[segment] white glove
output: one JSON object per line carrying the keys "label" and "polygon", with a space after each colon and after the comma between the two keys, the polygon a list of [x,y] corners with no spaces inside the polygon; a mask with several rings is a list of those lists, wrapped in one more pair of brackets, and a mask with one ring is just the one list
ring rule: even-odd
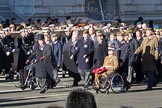
{"label": "white glove", "polygon": [[8,52],[7,50],[6,55],[9,56],[10,54],[9,50]]}
{"label": "white glove", "polygon": [[15,53],[15,49],[12,49],[12,53]]}
{"label": "white glove", "polygon": [[86,63],[90,61],[89,60],[87,57],[85,61]]}
{"label": "white glove", "polygon": [[30,51],[28,51],[27,54],[28,56],[30,53]]}

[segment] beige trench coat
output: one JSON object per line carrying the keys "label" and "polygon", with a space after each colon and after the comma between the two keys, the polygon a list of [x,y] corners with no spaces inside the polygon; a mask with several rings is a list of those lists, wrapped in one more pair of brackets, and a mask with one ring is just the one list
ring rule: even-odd
{"label": "beige trench coat", "polygon": [[158,39],[157,37],[153,37],[151,40],[146,37],[142,42],[140,46],[135,52],[135,54],[137,54],[141,52],[142,52],[142,67],[143,71],[156,71],[156,64],[155,62],[158,58]]}

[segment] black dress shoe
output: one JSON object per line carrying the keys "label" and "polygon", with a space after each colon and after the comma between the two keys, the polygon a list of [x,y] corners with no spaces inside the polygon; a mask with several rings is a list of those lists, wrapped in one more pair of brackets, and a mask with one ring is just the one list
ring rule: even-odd
{"label": "black dress shoe", "polygon": [[17,75],[16,78],[17,82],[20,78],[19,75]]}
{"label": "black dress shoe", "polygon": [[129,85],[127,85],[125,88],[126,91],[129,91],[127,90],[131,88],[131,86]]}
{"label": "black dress shoe", "polygon": [[55,83],[56,86],[60,81],[61,83],[61,79],[59,78],[58,78]]}
{"label": "black dress shoe", "polygon": [[7,77],[6,75],[5,80],[9,81],[7,80],[10,80],[8,75]]}
{"label": "black dress shoe", "polygon": [[20,88],[26,87],[22,84],[20,83],[18,84],[16,84],[15,87]]}
{"label": "black dress shoe", "polygon": [[74,87],[78,86],[78,83],[74,82],[72,85],[72,87]]}
{"label": "black dress shoe", "polygon": [[44,89],[40,91],[40,95],[41,94],[45,93],[46,90]]}
{"label": "black dress shoe", "polygon": [[153,88],[147,88],[144,90],[149,91],[153,90],[151,89]]}
{"label": "black dress shoe", "polygon": [[33,90],[38,87],[36,84],[33,84],[31,88]]}
{"label": "black dress shoe", "polygon": [[40,90],[40,94],[41,94],[45,93],[48,89],[49,88],[45,88]]}
{"label": "black dress shoe", "polygon": [[156,87],[157,85],[157,83],[155,83],[151,86]]}

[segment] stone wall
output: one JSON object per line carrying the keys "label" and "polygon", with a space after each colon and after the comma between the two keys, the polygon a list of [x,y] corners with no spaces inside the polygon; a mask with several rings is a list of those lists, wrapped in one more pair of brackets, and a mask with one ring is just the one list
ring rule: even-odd
{"label": "stone wall", "polygon": [[73,14],[80,14],[85,13],[85,0],[10,0],[10,5],[13,7],[20,13],[25,17],[38,17],[55,16],[60,16],[58,17],[62,16],[69,15],[69,14],[73,16]]}
{"label": "stone wall", "polygon": [[8,5],[9,1],[7,0],[1,0],[0,2],[0,6],[4,5]]}
{"label": "stone wall", "polygon": [[[86,17],[87,16],[92,18],[93,19],[98,16],[100,20],[101,18],[101,16],[100,9],[97,2],[95,2],[99,0],[1,0],[0,5],[5,5],[9,4],[9,6],[13,8],[22,16],[27,19],[27,18],[31,17],[40,18],[44,18],[48,16],[64,17],[68,15],[73,16],[82,16]],[[162,0],[118,0],[119,10],[119,14],[120,18],[124,21],[130,21],[135,20],[140,16],[144,17],[145,20],[161,20],[162,16]],[[111,19],[113,19],[114,15],[114,5],[112,1],[113,0],[102,0],[102,2],[104,10],[104,16],[106,20]],[[88,8],[88,2],[96,3],[97,4],[93,6],[89,6],[93,8]]]}
{"label": "stone wall", "polygon": [[119,0],[119,16],[120,16],[122,20],[127,21],[135,20],[140,16],[141,16],[146,20],[161,20],[162,16],[162,0]]}

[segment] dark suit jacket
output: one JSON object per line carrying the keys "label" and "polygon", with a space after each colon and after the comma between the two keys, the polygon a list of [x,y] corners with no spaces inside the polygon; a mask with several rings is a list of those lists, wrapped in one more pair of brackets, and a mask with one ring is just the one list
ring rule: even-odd
{"label": "dark suit jacket", "polygon": [[99,67],[103,65],[104,59],[108,54],[108,49],[107,44],[105,40],[106,39],[103,39],[102,44],[97,44],[94,50],[94,67]]}
{"label": "dark suit jacket", "polygon": [[6,59],[3,61],[4,69],[10,69],[11,67],[11,63],[12,63],[14,59],[13,56],[14,58],[12,51],[13,48],[14,50],[14,37],[13,39],[11,35],[6,35],[3,39],[2,37],[2,42],[4,45],[3,44],[3,49],[4,53],[8,52],[9,50],[10,54],[11,55],[7,55],[5,54],[3,58]]}
{"label": "dark suit jacket", "polygon": [[122,48],[121,46],[121,53],[120,57],[121,57],[123,63],[128,62],[128,65],[131,66],[133,65],[134,54],[135,50],[139,47],[138,46],[137,40],[135,40],[134,38],[132,39],[127,43],[126,42]]}
{"label": "dark suit jacket", "polygon": [[56,63],[56,66],[60,66],[61,65],[62,55],[62,49],[61,45],[59,41],[58,40],[56,44],[52,43],[52,52],[53,60],[55,61],[52,61]]}
{"label": "dark suit jacket", "polygon": [[[87,70],[91,69],[93,65],[93,61],[94,47],[93,41],[91,39],[87,39],[87,40],[85,43],[84,40],[83,38],[79,40],[78,41],[76,44],[75,49],[73,54],[77,57],[77,60],[78,66],[80,69]],[[85,55],[87,55],[87,57],[89,60],[87,63],[85,62],[86,60],[87,59],[82,57]]]}

